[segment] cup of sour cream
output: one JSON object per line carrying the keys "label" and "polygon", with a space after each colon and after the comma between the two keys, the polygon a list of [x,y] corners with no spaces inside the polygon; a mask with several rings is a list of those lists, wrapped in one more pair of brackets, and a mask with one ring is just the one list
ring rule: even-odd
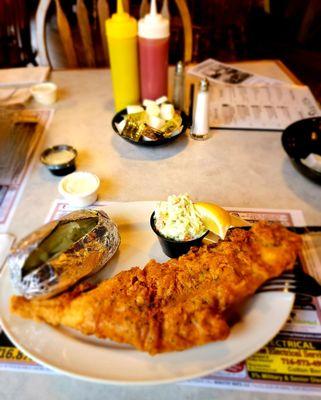
{"label": "cup of sour cream", "polygon": [[45,83],[40,83],[35,85],[31,87],[30,91],[35,100],[39,103],[46,105],[50,105],[56,102],[57,98],[57,85],[52,82],[43,82]]}
{"label": "cup of sour cream", "polygon": [[75,172],[64,177],[60,182],[58,186],[59,193],[71,204],[77,207],[85,207],[90,205],[94,203],[97,199],[98,191],[100,184],[100,180],[96,175],[89,172]]}

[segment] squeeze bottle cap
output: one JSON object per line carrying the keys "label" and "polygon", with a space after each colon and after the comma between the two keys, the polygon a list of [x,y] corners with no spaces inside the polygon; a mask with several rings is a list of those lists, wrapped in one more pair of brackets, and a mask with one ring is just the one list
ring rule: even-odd
{"label": "squeeze bottle cap", "polygon": [[139,20],[138,25],[138,33],[139,37],[150,39],[158,39],[165,38],[169,37],[170,33],[169,26],[169,20],[157,12],[156,0],[151,0],[150,13],[145,15],[145,17]]}
{"label": "squeeze bottle cap", "polygon": [[106,30],[107,36],[111,37],[120,38],[128,38],[137,36],[137,22],[135,18],[131,17],[128,13],[124,12],[122,0],[117,0],[117,12],[112,15],[112,17],[106,20]]}

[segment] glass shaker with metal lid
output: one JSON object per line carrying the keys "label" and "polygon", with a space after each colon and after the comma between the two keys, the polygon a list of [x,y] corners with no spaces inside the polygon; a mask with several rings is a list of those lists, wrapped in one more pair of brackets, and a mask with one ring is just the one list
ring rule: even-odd
{"label": "glass shaker with metal lid", "polygon": [[196,102],[196,106],[194,111],[192,129],[191,127],[190,135],[193,139],[198,140],[204,140],[208,137],[209,129],[209,83],[206,78],[201,80]]}

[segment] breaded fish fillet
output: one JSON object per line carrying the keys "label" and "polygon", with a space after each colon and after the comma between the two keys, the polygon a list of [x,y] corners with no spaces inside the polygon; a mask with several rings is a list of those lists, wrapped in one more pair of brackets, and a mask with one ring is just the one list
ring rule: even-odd
{"label": "breaded fish fillet", "polygon": [[192,248],[188,254],[161,264],[152,260],[142,269],[136,267],[120,273],[111,279],[102,282],[95,288],[88,290],[85,284],[80,285],[74,290],[48,300],[30,300],[15,296],[11,299],[11,311],[21,317],[44,321],[53,325],[62,325],[73,328],[87,335],[95,335],[100,338],[108,338],[118,342],[131,344],[138,349],[152,354],[185,349],[213,341],[225,339],[228,335],[230,329],[224,317],[233,305],[238,303],[255,292],[266,280],[279,275],[285,270],[293,267],[301,245],[300,237],[278,224],[259,222],[249,231],[235,229],[230,232],[227,239],[216,245],[204,245],[199,248]]}

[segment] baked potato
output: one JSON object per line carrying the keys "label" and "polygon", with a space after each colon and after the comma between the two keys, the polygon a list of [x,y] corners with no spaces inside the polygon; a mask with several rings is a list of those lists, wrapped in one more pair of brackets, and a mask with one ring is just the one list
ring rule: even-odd
{"label": "baked potato", "polygon": [[105,266],[108,261],[116,252],[120,243],[120,237],[117,227],[105,212],[96,210],[79,210],[71,213],[55,221],[50,222],[30,234],[15,245],[12,249],[8,259],[12,282],[20,294],[27,298],[48,298],[62,292],[82,279],[95,273]]}

